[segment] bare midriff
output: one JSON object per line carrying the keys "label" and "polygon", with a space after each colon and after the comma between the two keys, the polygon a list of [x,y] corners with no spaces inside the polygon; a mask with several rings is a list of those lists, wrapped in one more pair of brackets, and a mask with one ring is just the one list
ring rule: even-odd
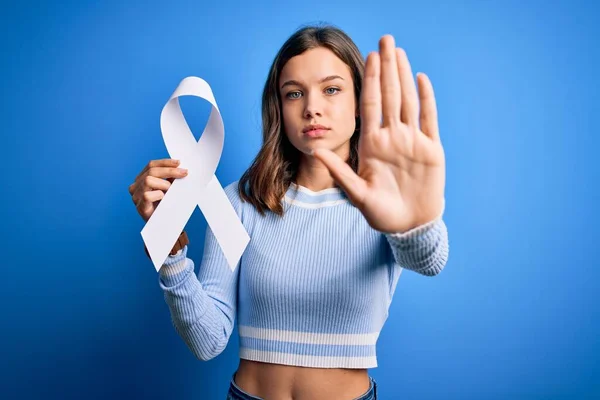
{"label": "bare midriff", "polygon": [[266,363],[240,359],[240,363],[235,375],[235,382],[238,387],[248,394],[265,399],[298,400],[351,400],[359,397],[370,389],[370,381],[367,369],[319,368],[294,366]]}

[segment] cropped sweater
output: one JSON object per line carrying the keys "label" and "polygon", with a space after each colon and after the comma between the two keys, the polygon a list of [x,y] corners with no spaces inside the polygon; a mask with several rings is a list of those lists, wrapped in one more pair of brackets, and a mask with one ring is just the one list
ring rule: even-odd
{"label": "cropped sweater", "polygon": [[343,190],[336,187],[315,192],[293,183],[282,200],[285,212],[283,218],[269,211],[263,216],[249,203],[242,201],[237,191],[238,180],[223,188],[251,239],[233,273],[209,225],[206,229],[203,256],[196,276],[193,261],[187,255],[188,245],[166,260],[159,272],[159,284],[169,309],[174,328],[195,356],[202,360],[212,359],[225,350],[237,319],[239,339],[239,357],[243,359],[297,366],[325,368],[373,368],[377,366],[376,343],[385,321],[400,274],[404,268],[426,276],[436,276],[446,265],[449,249],[447,228],[442,218],[443,212],[434,220],[404,233],[382,233],[372,228],[358,209],[352,205]]}

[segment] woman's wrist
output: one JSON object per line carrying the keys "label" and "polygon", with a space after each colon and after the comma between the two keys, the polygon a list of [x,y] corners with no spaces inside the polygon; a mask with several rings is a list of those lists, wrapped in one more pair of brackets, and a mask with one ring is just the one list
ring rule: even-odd
{"label": "woman's wrist", "polygon": [[[182,231],[176,242],[171,250],[169,254],[171,256],[176,255],[179,250],[183,249],[183,247],[189,243],[189,239],[185,231]],[[146,246],[144,246],[145,251],[147,256],[150,258],[150,256]]]}

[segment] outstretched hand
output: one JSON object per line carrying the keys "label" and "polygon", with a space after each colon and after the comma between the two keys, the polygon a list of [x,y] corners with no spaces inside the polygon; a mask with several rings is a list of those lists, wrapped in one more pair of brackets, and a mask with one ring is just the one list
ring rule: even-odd
{"label": "outstretched hand", "polygon": [[343,188],[350,200],[364,215],[371,227],[382,232],[396,233],[404,232],[435,219],[443,211],[445,180],[445,157],[439,134],[437,109],[433,88],[429,78],[423,73],[417,74],[418,92],[413,78],[410,64],[404,50],[395,47],[393,36],[384,35],[379,42],[379,52],[371,52],[367,58],[360,103],[361,127],[358,174],[336,154],[326,149],[315,149],[313,156],[322,161],[338,184]]}

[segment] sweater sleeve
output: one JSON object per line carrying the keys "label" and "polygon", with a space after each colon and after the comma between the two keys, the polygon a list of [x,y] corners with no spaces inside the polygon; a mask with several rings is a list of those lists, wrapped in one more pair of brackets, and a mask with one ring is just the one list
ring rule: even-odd
{"label": "sweater sleeve", "polygon": [[[173,326],[186,345],[198,359],[205,361],[218,356],[226,347],[234,327],[236,311],[238,281],[241,259],[233,273],[211,228],[207,226],[202,260],[199,266],[198,275],[194,274],[194,263],[187,255],[188,249],[187,245],[176,254],[168,257],[159,271],[159,285],[163,292],[165,301],[169,308]],[[238,215],[241,219],[241,201],[237,193],[237,181],[224,188],[226,193]]]}
{"label": "sweater sleeve", "polygon": [[434,276],[440,273],[446,265],[449,255],[449,243],[447,227],[444,222],[443,217],[445,206],[444,200],[444,207],[438,217],[429,222],[402,233],[386,233],[385,235],[390,245],[395,262],[402,267],[426,276]]}

